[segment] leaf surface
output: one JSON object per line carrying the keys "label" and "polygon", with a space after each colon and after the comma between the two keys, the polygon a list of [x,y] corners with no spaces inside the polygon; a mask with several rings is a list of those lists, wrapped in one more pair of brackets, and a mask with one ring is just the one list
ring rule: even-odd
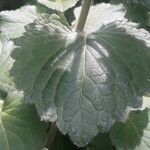
{"label": "leaf surface", "polygon": [[150,10],[150,1],[148,0],[110,0],[114,3],[120,3],[118,2],[124,3],[124,4],[132,7],[134,4],[141,4],[146,8],[148,9],[146,10]]}
{"label": "leaf surface", "polygon": [[36,110],[33,106],[24,104],[22,104],[21,99],[22,96],[18,93],[16,92],[12,92],[7,95],[7,96],[4,101],[0,100],[1,109],[0,116],[0,134],[1,132],[0,141],[0,149],[5,150],[41,150],[43,145],[44,140],[46,133],[46,127],[44,123],[40,122],[39,118],[37,115]]}
{"label": "leaf surface", "polygon": [[92,141],[84,150],[114,150],[114,147],[112,146],[111,141],[107,134],[98,134]]}
{"label": "leaf surface", "polygon": [[36,7],[34,6],[30,6],[30,5],[28,6],[24,6],[19,9],[15,10],[8,11],[4,11],[0,12],[0,29],[7,38],[7,39],[11,38],[15,38],[21,36],[21,34],[25,31],[24,26],[32,22],[34,22],[32,21],[38,17],[38,16],[36,12]]}
{"label": "leaf surface", "polygon": [[149,33],[142,29],[135,29],[136,25],[125,21],[123,22],[112,22],[104,26],[101,26],[99,30],[89,34],[80,35],[72,31],[68,25],[59,17],[53,14],[50,18],[47,14],[26,27],[26,31],[22,37],[16,39],[15,43],[18,47],[13,51],[12,56],[15,60],[11,73],[15,80],[16,85],[19,89],[24,91],[24,101],[35,104],[42,119],[50,121],[57,121],[57,125],[63,134],[69,134],[73,143],[81,147],[82,147],[88,144],[99,131],[102,132],[106,131],[117,121],[125,121],[128,117],[129,113],[133,108],[137,109],[141,107],[143,94],[150,92],[150,63],[146,63],[150,61],[150,54]]}
{"label": "leaf surface", "polygon": [[117,150],[149,150],[150,148],[150,109],[146,109],[140,112],[132,112],[129,117],[126,123],[119,123],[115,125],[114,126],[111,131],[111,139],[113,144],[115,144]]}
{"label": "leaf surface", "polygon": [[7,40],[5,36],[2,34],[0,34],[0,91],[7,92],[16,90],[15,89],[14,84],[11,77],[10,76],[9,71],[12,66],[13,62],[12,57],[11,59],[10,55],[13,49],[14,44],[13,43],[13,42]]}
{"label": "leaf surface", "polygon": [[148,0],[137,0],[139,1],[135,0],[135,2],[139,3],[139,2],[145,6],[145,8],[147,8],[150,12],[150,1]]}
{"label": "leaf surface", "polygon": [[52,9],[55,9],[63,12],[64,11],[68,9],[76,4],[78,0],[38,0],[38,2]]}
{"label": "leaf surface", "polygon": [[133,1],[129,0],[130,1],[126,0],[111,0],[110,2],[113,4],[118,4],[123,3],[126,10],[126,14],[125,17],[130,21],[134,22],[139,23],[140,26],[146,28],[144,27],[148,27],[149,25],[149,13],[148,9],[146,9],[142,2],[144,0],[140,1],[141,0],[137,1],[137,0],[135,1],[131,0]]}

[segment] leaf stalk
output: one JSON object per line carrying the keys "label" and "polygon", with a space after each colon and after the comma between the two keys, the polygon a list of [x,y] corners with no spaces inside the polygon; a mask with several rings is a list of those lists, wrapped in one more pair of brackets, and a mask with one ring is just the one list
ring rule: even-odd
{"label": "leaf stalk", "polygon": [[51,147],[55,139],[55,138],[57,131],[56,122],[52,123],[51,122],[50,128],[48,132],[47,138],[46,138],[44,147],[49,148]]}
{"label": "leaf stalk", "polygon": [[81,11],[77,25],[76,30],[76,32],[81,33],[79,32],[83,32],[87,18],[91,4],[91,0],[83,0],[83,3]]}

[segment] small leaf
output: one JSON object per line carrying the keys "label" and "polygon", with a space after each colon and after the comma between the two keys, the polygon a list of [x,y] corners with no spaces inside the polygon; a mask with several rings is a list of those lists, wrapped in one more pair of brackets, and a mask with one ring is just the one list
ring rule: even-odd
{"label": "small leaf", "polygon": [[38,0],[38,2],[52,9],[55,9],[63,12],[64,11],[70,8],[71,7],[72,7],[76,4],[78,0]]}
{"label": "small leaf", "polygon": [[129,118],[126,123],[121,123],[115,124],[111,131],[111,139],[113,144],[115,144],[117,150],[149,150],[150,148],[150,109],[146,109],[140,112],[132,112],[129,117]]}
{"label": "small leaf", "polygon": [[0,29],[3,33],[4,34],[6,35],[7,39],[11,38],[15,38],[21,36],[24,31],[25,31],[24,26],[32,22],[33,22],[33,20],[37,18],[36,7],[34,6],[24,6],[20,8],[20,9],[8,11],[4,11],[0,12]]}
{"label": "small leaf", "polygon": [[22,97],[19,93],[15,92],[13,92],[8,94],[8,95],[4,101],[0,101],[1,108],[0,117],[0,134],[1,132],[0,141],[0,149],[3,150],[41,150],[43,145],[43,143],[46,133],[46,125],[40,121],[38,117],[35,109],[33,106],[29,105],[22,104],[21,100],[19,99]]}
{"label": "small leaf", "polygon": [[[56,15],[43,15],[43,17],[38,19],[26,27],[26,31],[22,37],[16,39],[15,43],[18,47],[13,50],[12,56],[15,60],[11,73],[14,78],[16,84],[19,89],[24,91],[24,101],[35,104],[42,119],[50,121],[57,121],[57,125],[63,134],[69,134],[73,143],[81,147],[87,145],[99,131],[104,132],[111,128],[112,125],[117,121],[126,121],[131,110],[140,108],[142,104],[142,96],[146,93],[150,93],[150,64],[148,63],[150,60],[150,44],[149,40],[150,34],[143,29],[136,29],[136,25],[127,21],[119,22],[113,22],[106,24],[104,16],[104,24],[100,23],[100,29],[89,34],[84,33],[83,35],[76,33],[70,29],[66,22]],[[115,19],[118,20],[118,15]]]}

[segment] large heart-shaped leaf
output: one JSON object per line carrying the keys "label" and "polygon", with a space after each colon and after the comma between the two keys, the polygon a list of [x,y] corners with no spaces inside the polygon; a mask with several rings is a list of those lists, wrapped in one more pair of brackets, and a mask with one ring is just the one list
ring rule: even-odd
{"label": "large heart-shaped leaf", "polygon": [[114,22],[107,24],[104,22],[105,26],[101,26],[100,29],[89,34],[84,33],[83,35],[71,31],[69,27],[65,25],[66,23],[57,16],[53,15],[50,17],[46,15],[26,27],[26,31],[22,37],[18,38],[15,42],[18,47],[12,52],[12,57],[16,60],[11,72],[14,77],[15,82],[18,88],[24,91],[24,101],[35,104],[39,113],[44,120],[54,121],[57,120],[57,127],[65,134],[69,134],[74,143],[79,146],[84,146],[89,143],[98,132],[99,130],[103,132],[109,129],[113,125],[115,121],[124,121],[126,120],[131,109],[141,107],[142,103],[142,95],[146,93],[150,92],[150,64],[148,63],[150,60],[150,54],[149,33],[142,29],[135,29],[136,25],[126,21],[122,22]]}
{"label": "large heart-shaped leaf", "polygon": [[38,0],[38,2],[52,9],[55,9],[60,11],[64,11],[73,6],[77,3],[78,0]]}
{"label": "large heart-shaped leaf", "polygon": [[111,131],[111,137],[113,144],[115,144],[117,150],[149,150],[150,148],[150,109],[146,109],[140,112],[132,112],[129,117],[126,123],[119,123],[114,126]]}

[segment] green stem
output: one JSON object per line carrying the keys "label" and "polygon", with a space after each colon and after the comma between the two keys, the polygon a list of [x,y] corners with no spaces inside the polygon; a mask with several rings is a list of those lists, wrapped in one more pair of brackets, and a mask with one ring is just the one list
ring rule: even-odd
{"label": "green stem", "polygon": [[86,21],[89,11],[91,4],[91,0],[84,0],[83,3],[80,15],[76,29],[76,32],[80,33],[81,32],[85,29],[84,28]]}
{"label": "green stem", "polygon": [[51,147],[55,139],[55,138],[57,131],[56,123],[54,122],[55,123],[51,123],[50,128],[48,132],[47,138],[46,138],[44,147],[49,148]]}

